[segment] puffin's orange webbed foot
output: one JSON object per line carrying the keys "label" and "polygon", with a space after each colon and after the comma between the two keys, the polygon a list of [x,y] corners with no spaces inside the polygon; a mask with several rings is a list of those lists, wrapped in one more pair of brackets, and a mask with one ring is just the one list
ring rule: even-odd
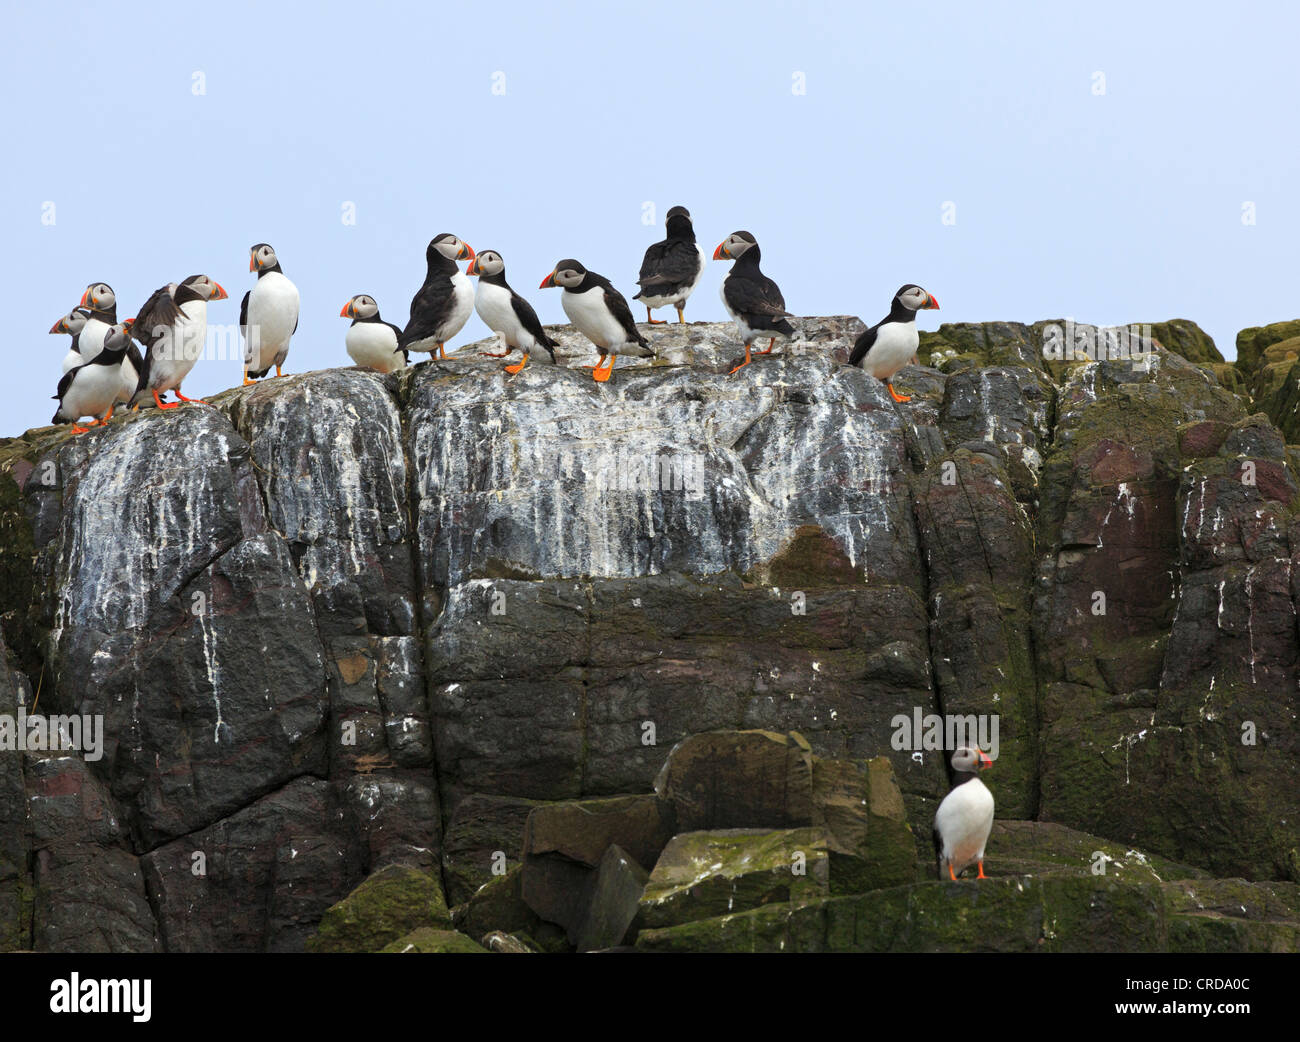
{"label": "puffin's orange webbed foot", "polygon": [[757,353],[764,355],[770,354],[773,349],[775,341],[774,337],[769,339],[769,347]]}
{"label": "puffin's orange webbed foot", "polygon": [[983,868],[982,860],[978,861],[979,870],[977,878],[980,879],[984,879],[988,878],[985,874]]}
{"label": "puffin's orange webbed foot", "polygon": [[181,402],[164,403],[158,393],[155,389],[152,394],[158,408],[164,410],[178,408],[181,406]]}
{"label": "puffin's orange webbed foot", "polygon": [[731,370],[728,375],[732,375],[740,369],[750,364],[751,362],[751,347],[748,343],[745,345],[746,349],[745,360]]}
{"label": "puffin's orange webbed foot", "polygon": [[652,325],[659,324],[666,324],[666,320],[657,320],[653,319],[651,310],[647,305],[647,323]]}
{"label": "puffin's orange webbed foot", "polygon": [[529,355],[525,354],[522,360],[516,364],[504,366],[504,371],[513,375],[523,370],[527,363]]}
{"label": "puffin's orange webbed foot", "polygon": [[894,389],[889,381],[886,381],[886,385],[894,401],[900,403],[910,402],[912,396],[901,395]]}

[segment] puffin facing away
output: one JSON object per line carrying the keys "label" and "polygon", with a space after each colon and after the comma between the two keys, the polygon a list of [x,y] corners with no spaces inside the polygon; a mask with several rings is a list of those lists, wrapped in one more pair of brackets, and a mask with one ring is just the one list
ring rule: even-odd
{"label": "puffin facing away", "polygon": [[475,309],[485,324],[500,336],[508,353],[516,348],[523,352],[523,359],[518,364],[505,366],[505,372],[516,374],[523,369],[536,349],[541,362],[556,364],[555,348],[559,345],[544,330],[533,307],[507,284],[504,272],[504,262],[498,251],[486,250],[477,255],[466,268],[466,275],[479,277],[479,281],[475,296]]}
{"label": "puffin facing away", "polygon": [[940,308],[937,300],[920,286],[907,283],[895,294],[888,317],[861,333],[855,343],[849,362],[885,382],[895,402],[910,402],[910,396],[899,395],[893,388],[889,379],[914,358],[919,347],[919,336],[916,325],[916,311]]}
{"label": "puffin facing away", "polygon": [[82,364],[84,360],[79,351],[79,337],[90,318],[91,312],[89,308],[78,306],[54,324],[48,333],[53,334],[67,333],[71,338],[71,344],[62,362],[62,372],[66,373],[71,369]]}
{"label": "puffin facing away", "polygon": [[340,317],[353,318],[345,338],[346,351],[357,365],[374,369],[382,373],[389,373],[405,367],[408,361],[408,351],[398,346],[401,330],[396,326],[381,319],[377,303],[372,296],[360,294],[352,297],[340,312]]}
{"label": "puffin facing away", "polygon": [[683,306],[698,285],[706,262],[706,254],[698,245],[689,212],[684,207],[675,206],[668,211],[666,222],[667,237],[646,250],[637,281],[641,288],[634,298],[646,304],[648,324],[664,324],[663,320],[653,320],[651,310],[671,304],[677,309],[679,324],[684,322]]}
{"label": "puffin facing away", "polygon": [[253,289],[247,292],[241,302],[240,324],[245,343],[244,357],[245,369],[243,382],[245,386],[262,377],[274,366],[277,377],[282,376],[282,366],[287,356],[291,337],[296,331],[299,319],[299,293],[296,286],[284,275],[274,249],[265,242],[251,246],[249,270],[257,272],[258,278]]}
{"label": "puffin facing away", "polygon": [[471,247],[450,233],[442,233],[431,240],[426,250],[427,271],[425,281],[411,302],[409,319],[402,336],[402,346],[409,350],[437,352],[440,359],[446,359],[445,344],[463,328],[473,311],[475,292],[469,277],[455,264],[459,260],[473,260],[475,255]]}
{"label": "puffin facing away", "polygon": [[596,345],[600,359],[593,369],[593,378],[599,382],[607,382],[612,374],[615,356],[620,354],[641,357],[653,357],[655,352],[637,329],[628,302],[605,277],[589,270],[576,260],[564,258],[541,283],[541,288],[563,287],[562,306],[574,326]]}
{"label": "puffin facing away", "polygon": [[[130,343],[126,323],[110,325],[99,350],[91,360],[66,372],[61,378],[54,398],[59,401],[51,422],[55,424],[72,423],[73,433],[83,433],[91,426],[109,423],[121,388],[121,366]],[[84,416],[95,417],[87,427],[82,427],[78,421]]]}
{"label": "puffin facing away", "polygon": [[757,339],[768,335],[770,345],[759,354],[770,354],[777,334],[792,339],[796,332],[787,320],[791,315],[785,308],[784,299],[776,283],[762,273],[759,266],[761,252],[753,234],[742,230],[733,233],[717,247],[713,255],[715,260],[731,259],[736,262],[722,283],[721,296],[727,311],[736,322],[745,347],[745,360],[729,372],[734,373],[751,362],[751,345]]}
{"label": "puffin facing away", "polygon": [[[182,281],[162,287],[152,294],[133,321],[130,332],[145,348],[133,403],[146,391],[150,392],[159,408],[176,408],[183,402],[202,402],[182,395],[181,385],[203,352],[206,340],[207,305],[209,301],[225,299],[228,295],[220,285],[206,275],[193,275]],[[174,391],[179,401],[165,404],[160,396],[168,390]]]}
{"label": "puffin facing away", "polygon": [[994,797],[978,776],[977,772],[992,766],[992,760],[981,750],[963,746],[954,751],[951,761],[954,774],[952,789],[939,805],[934,822],[934,839],[940,880],[946,867],[952,882],[970,864],[977,863],[979,868],[978,878],[985,878],[982,864],[985,848],[994,821]]}

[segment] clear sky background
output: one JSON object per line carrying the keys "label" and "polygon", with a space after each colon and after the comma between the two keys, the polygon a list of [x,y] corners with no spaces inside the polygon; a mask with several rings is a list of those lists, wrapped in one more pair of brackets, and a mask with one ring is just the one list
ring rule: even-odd
{"label": "clear sky background", "polygon": [[[210,322],[236,325],[252,243],[270,241],[301,293],[303,312],[286,367],[291,372],[348,364],[340,308],[353,293],[374,294],[385,318],[401,326],[423,277],[427,241],[444,230],[504,255],[511,284],[533,302],[544,322],[564,322],[558,292],[536,289],[558,258],[575,256],[631,296],[644,247],[661,237],[667,208],[686,204],[708,251],[735,229],[752,230],[792,312],[882,318],[898,285],[918,281],[943,304],[920,322],[1070,318],[1101,323],[1195,319],[1231,358],[1238,329],[1300,316],[1295,267],[1300,236],[1297,11],[1291,4],[795,3],[392,3],[285,5],[224,2],[216,4],[46,4],[6,8],[3,84],[6,160],[0,168],[9,369],[0,385],[4,436],[48,422],[67,339],[45,333],[94,280],[113,285],[125,318],[158,286],[200,272],[218,279],[232,298],[208,309]],[[202,360],[184,386],[188,395],[212,393],[240,382],[239,361]],[[725,265],[713,264],[687,308],[688,320],[724,320],[718,289]],[[452,346],[488,335],[476,316]]]}

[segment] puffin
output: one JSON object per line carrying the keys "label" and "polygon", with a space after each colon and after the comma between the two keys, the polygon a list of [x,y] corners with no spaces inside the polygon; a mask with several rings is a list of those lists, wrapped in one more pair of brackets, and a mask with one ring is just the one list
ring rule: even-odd
{"label": "puffin", "polygon": [[463,328],[473,311],[475,294],[473,285],[467,275],[457,267],[457,260],[474,260],[475,254],[471,247],[452,234],[443,232],[430,241],[426,250],[427,273],[423,284],[411,302],[409,320],[403,332],[401,345],[409,350],[437,352],[440,359],[446,359],[445,344]]}
{"label": "puffin", "polygon": [[992,760],[980,749],[962,746],[953,753],[951,763],[954,774],[952,789],[940,804],[935,815],[933,834],[940,880],[946,866],[952,882],[970,864],[977,863],[979,867],[978,879],[986,878],[982,865],[986,845],[994,819],[994,797],[978,776],[978,771],[992,767]]}
{"label": "puffin", "polygon": [[374,369],[382,373],[389,373],[406,367],[409,359],[407,350],[398,346],[402,330],[381,318],[378,304],[371,295],[359,294],[352,297],[342,308],[339,316],[353,319],[345,338],[346,351],[357,365]]}
{"label": "puffin", "polygon": [[919,347],[919,336],[916,325],[916,311],[921,310],[940,309],[937,300],[919,285],[908,284],[901,287],[894,297],[889,315],[880,322],[864,331],[856,340],[849,362],[884,381],[895,403],[911,401],[910,396],[900,395],[894,390],[890,381],[893,375],[913,360]]}
{"label": "puffin", "polygon": [[[91,426],[107,424],[111,417],[121,389],[121,364],[125,358],[130,342],[127,323],[116,323],[109,326],[99,349],[93,358],[63,374],[53,398],[59,402],[51,422],[55,424],[71,423],[73,434],[85,433]],[[95,417],[86,427],[81,426],[79,420],[84,416]]]}
{"label": "puffin", "polygon": [[697,243],[690,215],[685,207],[675,206],[668,211],[666,222],[667,238],[646,249],[637,282],[641,289],[634,297],[647,307],[647,324],[665,324],[665,320],[653,320],[651,310],[671,304],[677,309],[679,324],[684,323],[683,305],[698,285],[706,262],[706,253]]}
{"label": "puffin", "polygon": [[[204,350],[207,325],[207,305],[209,301],[227,299],[228,293],[207,275],[192,275],[181,282],[164,285],[150,296],[134,320],[130,329],[131,335],[145,347],[133,402],[138,401],[148,390],[160,409],[176,408],[183,402],[203,402],[181,394],[181,384]],[[170,389],[180,401],[165,404],[159,396]]]}
{"label": "puffin", "polygon": [[93,283],[85,289],[79,305],[90,310],[90,316],[78,338],[78,350],[84,361],[88,361],[98,353],[109,328],[117,322],[116,311],[116,297],[111,287],[104,283]]}
{"label": "puffin", "polygon": [[475,310],[484,323],[501,337],[507,352],[492,357],[503,357],[516,347],[523,352],[523,359],[516,364],[504,366],[506,372],[516,374],[523,369],[536,349],[540,361],[556,365],[555,348],[560,345],[545,332],[533,307],[510,287],[506,280],[503,259],[496,250],[484,250],[467,265],[466,276],[477,276],[479,280],[474,300]]}
{"label": "puffin", "polygon": [[79,336],[92,315],[89,308],[78,306],[71,311],[52,326],[48,333],[53,334],[67,333],[71,338],[71,345],[62,362],[62,372],[65,373],[85,362],[79,350]]}
{"label": "puffin", "polygon": [[250,247],[249,271],[257,271],[257,283],[242,298],[240,312],[240,328],[245,341],[244,356],[245,368],[243,382],[245,386],[262,377],[274,366],[277,378],[283,375],[281,368],[288,353],[290,339],[298,328],[300,299],[297,287],[284,275],[274,249],[265,242]]}
{"label": "puffin", "polygon": [[612,374],[615,356],[620,354],[638,357],[654,357],[655,352],[637,329],[627,300],[606,278],[587,269],[575,259],[565,259],[558,262],[553,270],[541,283],[541,288],[563,287],[562,306],[573,325],[596,345],[600,357],[593,369],[593,378],[599,382],[607,382]]}
{"label": "puffin", "polygon": [[731,370],[732,374],[751,362],[751,344],[762,336],[769,336],[769,346],[758,354],[770,354],[777,334],[792,339],[796,332],[786,318],[793,317],[785,308],[784,299],[776,283],[761,272],[759,265],[762,254],[755,238],[750,232],[741,230],[733,233],[715,249],[714,260],[734,260],[735,264],[722,282],[721,295],[725,308],[736,322],[745,346],[745,360]]}

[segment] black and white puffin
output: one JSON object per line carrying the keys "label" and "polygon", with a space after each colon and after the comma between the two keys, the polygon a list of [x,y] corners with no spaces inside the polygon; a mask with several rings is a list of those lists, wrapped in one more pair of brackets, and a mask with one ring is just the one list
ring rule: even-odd
{"label": "black and white puffin", "polygon": [[115,294],[111,287],[103,283],[94,283],[87,287],[80,301],[80,305],[90,310],[90,316],[78,337],[78,350],[84,361],[89,361],[100,349],[109,328],[117,322]]}
{"label": "black and white puffin", "polygon": [[291,337],[298,328],[300,299],[297,287],[284,275],[274,249],[265,242],[250,247],[249,271],[257,271],[257,283],[242,298],[240,312],[240,328],[245,341],[244,354],[245,369],[243,383],[247,385],[264,376],[274,366],[277,378],[282,375],[282,367],[288,352]]}
{"label": "black and white puffin", "polygon": [[664,324],[664,320],[653,320],[651,310],[669,305],[676,307],[680,323],[684,323],[683,305],[698,285],[706,263],[706,253],[698,245],[689,212],[684,207],[674,206],[668,212],[666,220],[666,239],[647,248],[640,270],[638,282],[641,289],[633,299],[641,301],[647,307],[647,323]]}
{"label": "black and white puffin", "polygon": [[[134,400],[138,400],[147,390],[159,408],[175,408],[182,402],[199,402],[203,400],[186,398],[181,392],[182,382],[202,355],[206,340],[208,301],[227,299],[227,292],[207,275],[193,275],[178,283],[168,284],[153,293],[135,318],[130,332],[145,348]],[[169,390],[174,391],[179,402],[164,403],[160,397]]]}
{"label": "black and white puffin", "polygon": [[512,374],[520,372],[536,350],[541,361],[556,364],[555,348],[560,345],[546,333],[533,307],[510,287],[506,280],[503,257],[493,249],[480,252],[465,269],[468,276],[477,276],[479,280],[474,301],[475,310],[486,325],[500,336],[507,353],[512,349],[521,349],[524,358],[516,364],[505,366],[505,371]]}
{"label": "black and white puffin", "polygon": [[49,331],[50,334],[70,334],[71,344],[62,362],[63,374],[85,362],[79,350],[79,337],[91,315],[90,308],[78,306],[53,325]]}
{"label": "black and white puffin", "polygon": [[398,346],[401,333],[400,328],[381,319],[378,304],[372,296],[360,294],[352,297],[341,310],[340,316],[353,319],[345,338],[346,351],[356,364],[386,373],[404,368],[408,362],[407,350]]}
{"label": "black and white puffin", "polygon": [[473,285],[468,276],[457,267],[457,260],[474,260],[475,253],[469,245],[450,233],[442,233],[431,240],[426,250],[427,271],[425,281],[411,302],[409,319],[402,336],[402,346],[415,351],[438,352],[438,358],[446,359],[445,344],[463,328],[473,311],[475,294]]}
{"label": "black and white puffin", "polygon": [[946,867],[951,880],[956,881],[957,876],[970,864],[979,864],[978,878],[985,878],[982,864],[986,845],[994,819],[994,797],[978,776],[978,771],[992,767],[992,760],[980,749],[963,746],[954,751],[951,760],[953,775],[952,789],[940,804],[935,815],[933,835],[940,879]]}
{"label": "black and white puffin", "polygon": [[916,314],[918,310],[940,309],[937,300],[920,286],[908,284],[900,288],[893,299],[889,315],[880,322],[866,330],[857,338],[849,360],[850,364],[861,368],[885,382],[895,402],[910,402],[910,396],[899,395],[893,388],[890,381],[893,375],[913,360],[919,347],[919,335],[916,325]]}
{"label": "black and white puffin", "polygon": [[725,307],[736,323],[745,347],[745,360],[730,371],[734,373],[751,362],[751,344],[765,335],[769,338],[769,347],[757,353],[769,355],[774,345],[776,335],[792,339],[796,332],[787,319],[792,316],[785,308],[785,302],[777,284],[760,271],[761,252],[754,235],[744,230],[733,233],[715,249],[714,260],[735,260],[734,265],[722,283],[721,296]]}
{"label": "black and white puffin", "polygon": [[[73,433],[83,433],[91,426],[109,423],[121,390],[121,365],[131,342],[125,324],[115,324],[109,326],[99,349],[93,358],[63,374],[54,397],[59,402],[51,422],[55,424],[71,423]],[[87,427],[82,427],[79,422],[82,416],[95,417]]]}
{"label": "black and white puffin", "polygon": [[563,287],[562,306],[573,325],[596,345],[600,358],[593,368],[593,378],[599,382],[607,382],[612,374],[615,356],[620,354],[641,357],[653,357],[655,353],[637,328],[626,298],[604,277],[587,269],[575,259],[563,259],[541,283],[541,288]]}

